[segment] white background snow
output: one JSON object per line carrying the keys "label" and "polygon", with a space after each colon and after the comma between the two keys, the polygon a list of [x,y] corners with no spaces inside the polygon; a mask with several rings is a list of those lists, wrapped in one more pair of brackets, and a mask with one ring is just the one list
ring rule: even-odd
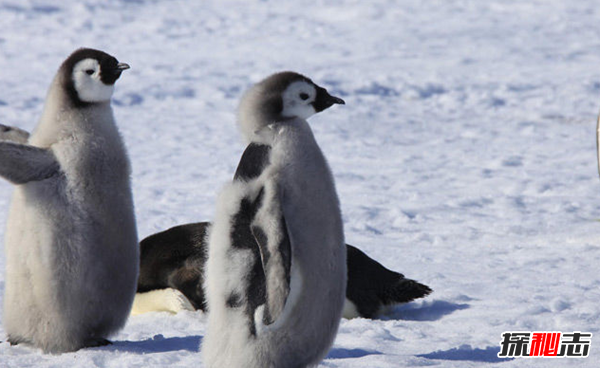
{"label": "white background snow", "polygon": [[[111,1],[93,0],[39,1],[0,0],[0,122],[32,130],[41,113],[46,91],[59,64],[78,46],[102,48],[133,67],[118,81],[112,106],[132,159],[134,191],[140,238],[174,225],[212,219],[216,192],[232,175],[243,148],[235,123],[235,109],[245,88],[276,71],[293,70],[304,73],[348,102],[312,118],[310,122],[334,172],[343,209],[347,240],[387,266],[434,288],[431,297],[398,308],[381,320],[343,320],[336,342],[322,367],[533,367],[598,366],[600,359],[600,188],[595,159],[595,117],[600,106],[600,12],[597,0],[478,1],[361,1],[357,0],[239,1]],[[112,346],[49,357],[34,349],[0,343],[0,367],[202,367],[198,346],[204,333],[205,314],[186,312],[176,316],[156,312],[131,318]],[[502,360],[496,357],[502,332],[507,331],[584,331],[596,333],[588,359],[528,359]],[[12,187],[0,180],[0,223],[5,223]]]}

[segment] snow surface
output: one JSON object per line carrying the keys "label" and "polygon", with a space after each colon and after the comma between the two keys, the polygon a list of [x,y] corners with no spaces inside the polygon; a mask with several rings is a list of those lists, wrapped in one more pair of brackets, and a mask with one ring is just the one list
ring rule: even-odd
{"label": "snow surface", "polygon": [[[360,0],[232,1],[0,0],[0,122],[32,130],[40,114],[48,85],[62,60],[77,47],[86,46],[105,50],[133,67],[118,81],[113,106],[131,156],[140,238],[174,225],[212,218],[216,192],[231,176],[244,147],[235,126],[235,108],[244,89],[275,71],[288,69],[302,72],[347,101],[311,119],[314,132],[333,169],[342,203],[347,240],[387,266],[431,286],[436,291],[424,300],[399,307],[382,320],[343,320],[336,342],[322,367],[533,367],[598,366],[600,362],[600,223],[600,189],[595,158],[595,118],[600,102],[600,11],[596,0],[476,1]],[[49,357],[34,349],[0,343],[0,367],[202,367],[198,346],[204,333],[206,315],[186,311],[174,316],[159,312],[132,317],[111,346]],[[596,333],[588,359],[497,359],[502,332],[512,330],[551,331],[587,331]],[[12,186],[0,181],[0,224],[5,222]]]}

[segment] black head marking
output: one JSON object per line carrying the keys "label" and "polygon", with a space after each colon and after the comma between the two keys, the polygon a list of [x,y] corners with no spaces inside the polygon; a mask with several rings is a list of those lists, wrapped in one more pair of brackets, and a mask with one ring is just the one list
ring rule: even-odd
{"label": "black head marking", "polygon": [[58,72],[62,74],[62,79],[68,95],[73,103],[79,107],[85,107],[93,103],[82,101],[78,96],[72,76],[73,70],[77,63],[85,59],[93,59],[97,60],[100,66],[100,80],[107,85],[113,85],[120,76],[123,69],[120,66],[116,58],[102,51],[88,48],[80,48],[72,53],[62,64]]}
{"label": "black head marking", "polygon": [[[311,103],[317,113],[322,111],[330,107],[334,104],[346,104],[343,100],[337,97],[331,96],[326,89],[315,84],[310,78],[295,72],[287,71],[272,75],[260,83],[263,89],[269,96],[265,98],[261,109],[264,116],[280,118],[283,110],[283,103],[282,94],[290,84],[299,81],[303,81],[314,86],[317,92],[315,100]],[[305,93],[301,93],[298,97],[302,100],[307,100],[310,96]]]}
{"label": "black head marking", "polygon": [[264,87],[264,90],[275,93],[281,95],[289,85],[295,82],[300,81],[304,81],[310,84],[314,85],[313,81],[307,77],[298,73],[290,71],[284,71],[272,75],[259,83]]}
{"label": "black head marking", "polygon": [[290,84],[299,81],[303,81],[316,86],[312,81],[312,80],[298,73],[290,71],[284,71],[272,75],[261,82],[260,85],[265,92],[268,93],[268,97],[265,98],[260,108],[264,116],[274,119],[279,119],[283,110],[283,103],[282,94]]}

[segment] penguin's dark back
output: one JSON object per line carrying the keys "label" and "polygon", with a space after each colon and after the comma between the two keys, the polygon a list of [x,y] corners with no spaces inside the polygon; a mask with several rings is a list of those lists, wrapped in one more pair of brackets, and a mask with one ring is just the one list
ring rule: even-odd
{"label": "penguin's dark back", "polygon": [[210,223],[206,222],[201,222],[177,226],[156,234],[147,237],[140,242],[140,272],[137,292],[145,292],[158,289],[167,288],[178,289],[188,298],[195,308],[204,310],[203,272],[206,261],[206,246],[205,239]]}

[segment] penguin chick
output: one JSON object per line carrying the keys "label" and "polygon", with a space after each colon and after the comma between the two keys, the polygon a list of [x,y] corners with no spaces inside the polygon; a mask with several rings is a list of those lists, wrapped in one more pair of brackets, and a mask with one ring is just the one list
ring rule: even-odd
{"label": "penguin chick", "polygon": [[331,171],[305,119],[335,104],[344,104],[343,100],[333,96],[306,77],[293,72],[283,72],[271,76],[251,88],[241,100],[238,120],[243,134],[250,144],[243,155],[232,183],[226,186],[218,198],[216,216],[209,235],[205,282],[205,290],[209,313],[207,331],[202,344],[202,353],[207,367],[285,368],[314,366],[324,357],[333,343],[341,318],[346,286],[346,252],[340,208]]}
{"label": "penguin chick", "polygon": [[127,154],[114,120],[110,102],[116,80],[130,66],[101,51],[83,48],[75,51],[61,65],[50,87],[39,124],[25,143],[17,141],[0,141],[0,175],[15,185],[6,231],[6,270],[3,324],[11,344],[26,343],[34,345],[47,353],[61,353],[109,343],[107,337],[123,327],[129,314],[136,288],[139,254],[130,180],[130,166]]}

